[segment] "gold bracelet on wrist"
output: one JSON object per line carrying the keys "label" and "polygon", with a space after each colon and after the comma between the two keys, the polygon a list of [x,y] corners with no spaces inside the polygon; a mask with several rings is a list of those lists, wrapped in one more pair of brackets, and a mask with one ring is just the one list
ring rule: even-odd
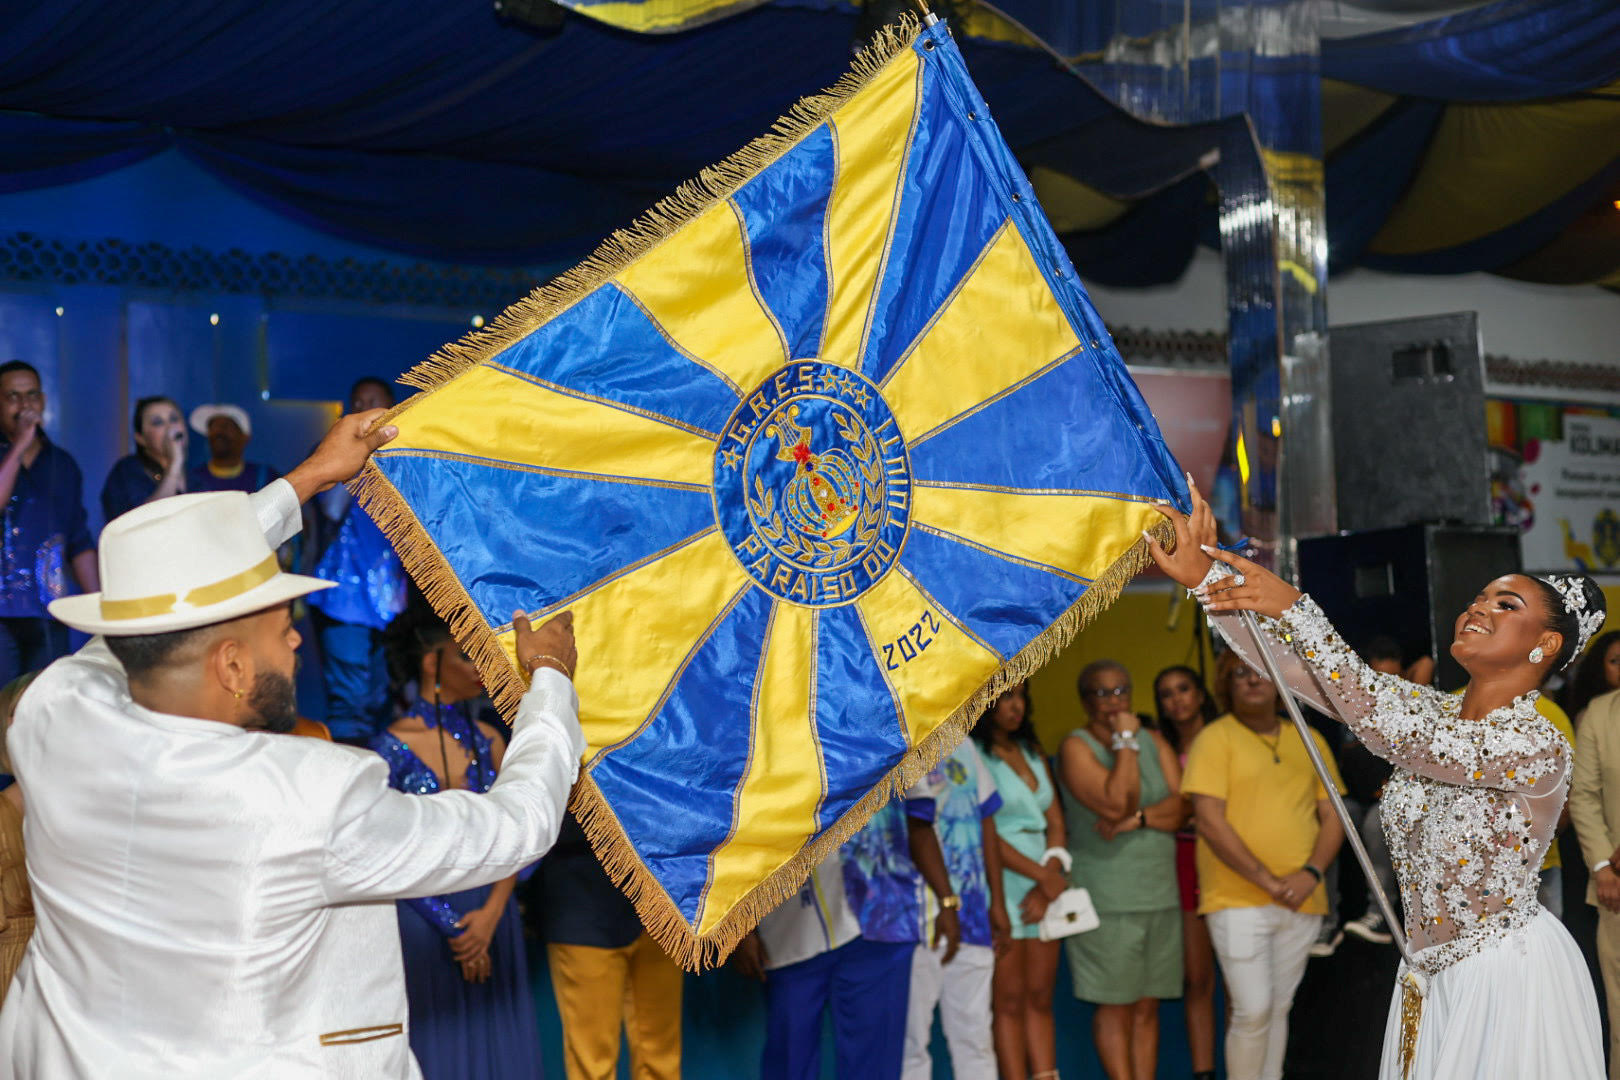
{"label": "gold bracelet on wrist", "polygon": [[563,674],[571,680],[573,676],[571,669],[560,658],[547,654],[532,654],[524,660],[524,664],[531,677],[543,661],[548,661],[555,665]]}
{"label": "gold bracelet on wrist", "polygon": [[961,904],[960,896],[952,894],[939,899],[939,907],[943,910],[955,910],[960,908]]}

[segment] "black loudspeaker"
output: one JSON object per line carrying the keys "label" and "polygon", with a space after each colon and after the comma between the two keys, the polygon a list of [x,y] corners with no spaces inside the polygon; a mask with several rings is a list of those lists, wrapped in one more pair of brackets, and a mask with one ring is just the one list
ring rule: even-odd
{"label": "black loudspeaker", "polygon": [[1511,528],[1434,525],[1418,525],[1299,540],[1298,549],[1301,587],[1312,596],[1352,647],[1361,649],[1370,638],[1383,635],[1399,641],[1407,664],[1426,654],[1437,663],[1436,685],[1448,691],[1462,687],[1468,678],[1449,653],[1456,618],[1491,579],[1523,569],[1519,532]]}
{"label": "black loudspeaker", "polygon": [[1484,365],[1475,312],[1332,327],[1330,332],[1333,431],[1339,529],[1354,531],[1436,521],[1484,525],[1493,522],[1484,394]]}

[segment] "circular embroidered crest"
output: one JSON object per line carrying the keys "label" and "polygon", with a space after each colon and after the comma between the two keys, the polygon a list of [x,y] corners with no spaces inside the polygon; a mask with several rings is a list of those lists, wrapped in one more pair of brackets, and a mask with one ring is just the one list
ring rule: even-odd
{"label": "circular embroidered crest", "polygon": [[718,523],[740,563],[764,589],[782,599],[801,606],[826,607],[850,602],[881,580],[899,557],[909,525],[911,484],[909,455],[892,413],[875,385],[851,369],[807,358],[786,364],[749,393],[729,419],[715,448],[714,497]]}

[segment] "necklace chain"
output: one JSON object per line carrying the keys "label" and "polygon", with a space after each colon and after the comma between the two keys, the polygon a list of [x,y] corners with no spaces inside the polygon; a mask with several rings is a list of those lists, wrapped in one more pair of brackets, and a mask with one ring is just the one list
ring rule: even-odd
{"label": "necklace chain", "polygon": [[1274,763],[1280,763],[1280,743],[1282,736],[1282,728],[1280,721],[1274,738],[1268,739],[1257,731],[1239,721],[1246,730],[1248,730],[1270,750]]}

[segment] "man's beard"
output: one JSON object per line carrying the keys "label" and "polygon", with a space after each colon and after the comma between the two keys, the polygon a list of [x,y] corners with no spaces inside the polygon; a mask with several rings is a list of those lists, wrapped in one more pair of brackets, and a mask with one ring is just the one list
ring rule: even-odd
{"label": "man's beard", "polygon": [[292,678],[275,672],[265,672],[257,675],[247,703],[252,715],[244,727],[250,730],[261,730],[284,734],[292,731],[296,723],[296,690]]}

